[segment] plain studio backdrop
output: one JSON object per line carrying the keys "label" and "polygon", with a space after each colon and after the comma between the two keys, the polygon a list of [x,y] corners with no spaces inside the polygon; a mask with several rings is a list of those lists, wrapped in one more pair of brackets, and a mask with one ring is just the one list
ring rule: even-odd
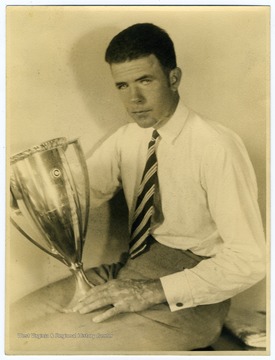
{"label": "plain studio backdrop", "polygon": [[[47,140],[62,136],[72,139],[79,137],[86,156],[90,156],[98,142],[130,120],[119,100],[108,66],[104,61],[105,50],[112,37],[124,28],[139,22],[151,22],[165,29],[173,39],[177,55],[178,65],[183,71],[180,94],[186,105],[206,117],[224,124],[241,136],[247,148],[254,166],[259,186],[259,202],[264,226],[266,222],[266,132],[268,128],[269,98],[269,7],[176,7],[88,6],[8,6],[7,11],[7,141],[11,155]],[[26,239],[7,221],[7,291],[10,301],[14,301],[26,294],[53,281],[69,275],[67,267],[37,248]],[[126,243],[127,235],[127,214],[121,195],[109,203],[91,212],[88,235],[85,245],[83,260],[85,268],[117,260]],[[260,310],[265,310],[266,292],[265,280],[235,298],[235,305]]]}

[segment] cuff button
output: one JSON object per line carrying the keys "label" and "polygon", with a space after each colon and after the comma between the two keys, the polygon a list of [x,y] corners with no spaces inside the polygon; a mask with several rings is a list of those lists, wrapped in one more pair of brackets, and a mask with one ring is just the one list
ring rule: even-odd
{"label": "cuff button", "polygon": [[182,307],[183,305],[183,303],[179,302],[177,303],[176,304],[177,307]]}

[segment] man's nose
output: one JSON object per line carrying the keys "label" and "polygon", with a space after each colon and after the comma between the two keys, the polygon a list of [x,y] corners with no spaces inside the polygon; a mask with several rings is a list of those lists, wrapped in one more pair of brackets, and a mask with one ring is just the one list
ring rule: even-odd
{"label": "man's nose", "polygon": [[135,86],[134,86],[130,88],[130,101],[133,103],[138,103],[143,102],[144,98],[139,88]]}

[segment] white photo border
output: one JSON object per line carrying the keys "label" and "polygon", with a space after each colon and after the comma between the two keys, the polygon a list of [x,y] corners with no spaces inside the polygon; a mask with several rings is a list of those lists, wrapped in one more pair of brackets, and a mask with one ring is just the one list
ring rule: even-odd
{"label": "white photo border", "polygon": [[[0,338],[0,356],[2,360],[11,355],[5,355],[5,339],[4,341],[5,326],[4,322],[5,316],[5,232],[6,192],[6,184],[5,180],[6,168],[6,125],[6,48],[6,6],[41,6],[45,5],[50,6],[63,6],[67,5],[88,6],[121,6],[149,6],[174,6],[172,5],[184,6],[270,6],[271,10],[271,69],[272,69],[274,46],[274,7],[271,0],[253,0],[210,1],[199,0],[179,1],[169,1],[159,0],[153,1],[141,0],[137,1],[129,0],[125,1],[121,0],[98,1],[84,0],[79,1],[75,0],[12,0],[1,0],[0,3],[0,110],[0,162],[1,166],[0,189],[0,227],[1,231],[0,270],[0,290],[2,294],[0,302],[1,312],[1,331],[3,335]],[[271,70],[271,96],[270,101],[271,107],[270,126],[270,142],[271,146],[270,155],[271,156],[270,167],[271,178],[270,183],[270,224],[274,223],[273,218],[274,193],[272,187],[274,180],[272,171],[275,166],[274,154],[275,150],[272,141],[275,137],[274,130],[272,126],[272,116],[274,112],[275,102],[273,91],[274,78]],[[270,349],[270,358],[274,357],[275,345],[271,340]],[[215,353],[205,356],[195,355],[201,359],[210,359],[215,357]],[[165,358],[178,359],[187,358],[188,356],[177,356],[166,355]],[[274,280],[271,275],[271,298],[273,300],[274,288]],[[120,358],[120,355],[113,356],[109,355],[103,355],[100,359]],[[59,359],[60,356],[43,356],[43,359]],[[25,359],[26,356],[15,355],[12,359]],[[69,359],[79,359],[81,355],[71,355]],[[139,358],[142,356],[123,355],[123,357]],[[271,330],[275,326],[273,317],[271,320]],[[262,356],[252,356],[256,360],[262,360]],[[274,266],[271,261],[271,274],[274,274]],[[250,359],[252,355],[247,356],[241,356],[241,359]],[[159,355],[153,355],[149,358],[159,358]],[[271,245],[271,260],[274,252]],[[224,358],[231,358],[231,355],[221,356]],[[100,356],[94,355],[92,357],[97,359]],[[271,236],[273,229],[271,225]],[[35,355],[36,359],[39,356]]]}

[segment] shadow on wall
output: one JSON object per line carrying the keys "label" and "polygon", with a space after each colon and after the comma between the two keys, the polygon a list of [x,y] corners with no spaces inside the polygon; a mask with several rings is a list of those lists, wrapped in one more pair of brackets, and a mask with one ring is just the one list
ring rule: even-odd
{"label": "shadow on wall", "polygon": [[90,32],[81,37],[78,41],[73,44],[70,56],[70,63],[84,102],[88,109],[92,119],[101,128],[107,132],[113,130],[129,120],[128,116],[118,97],[110,72],[109,66],[105,61],[105,52],[108,45],[114,34],[118,33],[119,29],[112,27],[105,27]]}
{"label": "shadow on wall", "polygon": [[[118,97],[110,72],[109,66],[105,61],[105,51],[114,34],[118,33],[119,29],[112,27],[105,27],[89,32],[83,36],[73,45],[70,56],[70,63],[82,98],[91,116],[91,118],[103,132],[102,138],[89,151],[86,155],[88,158],[100,144],[112,133],[119,127],[129,120],[126,112]],[[101,253],[102,261],[110,263],[116,261],[121,253],[128,248],[128,212],[126,203],[123,192],[121,190],[109,203],[108,220],[105,213],[92,212],[94,217],[105,215],[106,219],[92,219],[101,226],[106,228],[101,230],[103,234],[107,231],[108,241],[101,244],[103,248]],[[98,246],[98,243],[94,245]]]}

